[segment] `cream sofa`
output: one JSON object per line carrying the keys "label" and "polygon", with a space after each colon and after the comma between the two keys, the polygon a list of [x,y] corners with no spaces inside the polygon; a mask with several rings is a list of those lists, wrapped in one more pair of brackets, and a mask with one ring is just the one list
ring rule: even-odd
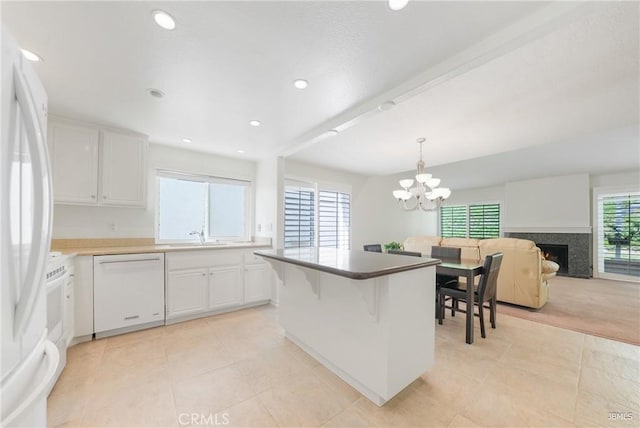
{"label": "cream sofa", "polygon": [[480,261],[490,254],[502,252],[504,256],[498,280],[497,298],[499,301],[539,309],[548,301],[548,279],[556,274],[559,267],[555,262],[543,260],[540,250],[533,241],[513,238],[503,238],[479,240],[468,238],[443,238],[435,236],[418,236],[407,238],[404,242],[404,250],[420,252],[425,256],[430,256],[432,246],[460,247],[462,259]]}

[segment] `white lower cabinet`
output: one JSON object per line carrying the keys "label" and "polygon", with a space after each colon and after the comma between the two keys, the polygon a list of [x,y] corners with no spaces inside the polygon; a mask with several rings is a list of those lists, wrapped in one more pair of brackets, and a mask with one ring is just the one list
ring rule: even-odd
{"label": "white lower cabinet", "polygon": [[246,265],[244,271],[244,303],[251,303],[266,300],[270,300],[271,288],[270,280],[268,282],[269,274],[268,266],[264,263]]}
{"label": "white lower cabinet", "polygon": [[167,252],[167,320],[195,317],[199,314],[205,314],[249,304],[269,301],[271,287],[268,265],[253,255],[253,250],[226,250],[217,249],[211,250]]}
{"label": "white lower cabinet", "polygon": [[177,317],[189,315],[202,312],[207,309],[208,279],[208,273],[207,269],[187,269],[185,270],[178,270],[169,272],[167,284],[167,317],[172,316]]}
{"label": "white lower cabinet", "polygon": [[239,305],[243,304],[242,281],[242,269],[238,266],[227,267],[209,268],[209,309],[216,309]]}

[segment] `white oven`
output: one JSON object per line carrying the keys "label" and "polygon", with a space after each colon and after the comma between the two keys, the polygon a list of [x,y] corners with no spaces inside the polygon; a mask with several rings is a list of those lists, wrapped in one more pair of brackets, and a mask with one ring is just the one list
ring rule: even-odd
{"label": "white oven", "polygon": [[65,257],[50,257],[48,263],[46,277],[47,303],[47,331],[48,339],[55,344],[58,349],[60,356],[59,364],[56,370],[56,375],[56,381],[66,364],[66,357],[67,339],[65,335],[64,316],[65,312],[66,286],[69,281],[69,275],[68,268]]}

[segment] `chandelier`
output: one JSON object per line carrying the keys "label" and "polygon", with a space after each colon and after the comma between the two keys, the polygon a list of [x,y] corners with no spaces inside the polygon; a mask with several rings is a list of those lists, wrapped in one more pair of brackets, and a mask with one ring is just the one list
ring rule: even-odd
{"label": "chandelier", "polygon": [[[417,172],[415,178],[416,184],[413,188],[414,179],[403,179],[398,182],[403,190],[393,190],[393,196],[402,204],[404,211],[412,211],[420,209],[424,211],[435,211],[441,206],[443,201],[451,195],[451,191],[449,188],[439,187],[440,179],[432,177],[432,174],[424,173],[425,165],[422,155],[422,144],[426,138],[420,138],[416,141],[420,144],[420,157],[417,166]],[[411,206],[406,202],[412,199],[415,199]]]}

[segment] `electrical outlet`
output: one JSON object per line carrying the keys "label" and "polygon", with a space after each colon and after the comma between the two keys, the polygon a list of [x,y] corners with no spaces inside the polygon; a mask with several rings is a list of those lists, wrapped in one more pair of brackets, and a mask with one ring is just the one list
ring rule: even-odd
{"label": "electrical outlet", "polygon": [[117,229],[117,227],[115,223],[109,223],[108,226],[108,230],[112,232],[115,232]]}

